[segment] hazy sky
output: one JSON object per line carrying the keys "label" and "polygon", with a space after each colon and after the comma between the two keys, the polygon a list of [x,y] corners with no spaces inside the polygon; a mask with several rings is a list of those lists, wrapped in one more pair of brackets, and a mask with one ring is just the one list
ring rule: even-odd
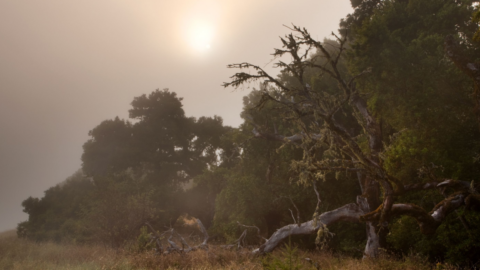
{"label": "hazy sky", "polygon": [[22,211],[21,202],[30,196],[42,197],[45,190],[62,181],[81,167],[82,144],[88,139],[88,132],[102,121],[116,117],[127,118],[132,98],[159,89],[168,88],[184,98],[184,108],[188,116],[222,116],[226,125],[239,126],[242,96],[247,94],[249,89],[234,91],[220,87],[236,71],[225,68],[227,64],[247,61],[265,67],[274,74],[278,72],[269,65],[273,48],[281,46],[278,38],[290,31],[281,25],[293,23],[308,28],[313,37],[322,39],[338,29],[338,21],[351,11],[350,0],[235,0],[40,0],[0,0],[0,231],[15,228],[17,223],[28,218]]}

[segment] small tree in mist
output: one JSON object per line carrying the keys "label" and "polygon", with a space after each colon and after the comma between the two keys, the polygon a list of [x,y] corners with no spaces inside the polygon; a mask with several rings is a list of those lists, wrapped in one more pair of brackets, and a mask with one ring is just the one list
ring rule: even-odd
{"label": "small tree in mist", "polygon": [[84,177],[83,172],[79,170],[63,182],[45,191],[45,196],[41,199],[29,197],[21,203],[24,208],[24,212],[30,215],[28,221],[23,222],[18,225],[17,230],[18,236],[27,238],[36,241],[49,240],[81,243],[89,240],[90,234],[85,228],[82,223],[83,213],[89,202],[89,198],[95,188],[91,180]]}

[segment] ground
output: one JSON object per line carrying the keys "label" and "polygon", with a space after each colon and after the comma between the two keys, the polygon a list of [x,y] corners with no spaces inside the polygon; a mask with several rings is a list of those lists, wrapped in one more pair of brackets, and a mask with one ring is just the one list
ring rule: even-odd
{"label": "ground", "polygon": [[36,269],[61,270],[106,269],[126,270],[135,269],[357,269],[447,269],[457,269],[451,266],[429,263],[424,259],[413,254],[401,260],[385,255],[375,260],[364,260],[346,257],[332,254],[327,251],[304,251],[285,248],[276,250],[272,255],[265,257],[254,257],[246,250],[237,251],[233,250],[225,250],[217,246],[211,246],[209,251],[200,250],[186,254],[155,255],[153,251],[141,252],[130,251],[123,249],[113,249],[98,245],[91,246],[81,245],[49,243],[36,243],[23,239],[18,239],[14,230],[0,233],[0,269],[5,270],[19,269],[23,270]]}

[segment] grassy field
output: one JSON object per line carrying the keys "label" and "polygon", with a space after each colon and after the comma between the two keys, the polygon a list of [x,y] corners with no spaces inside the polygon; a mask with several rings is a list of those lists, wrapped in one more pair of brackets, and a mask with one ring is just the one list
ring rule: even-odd
{"label": "grassy field", "polygon": [[116,250],[98,246],[63,245],[52,243],[35,243],[16,237],[15,231],[0,232],[0,270],[19,269],[23,270],[34,269],[60,270],[67,269],[77,270],[84,269],[116,269],[120,270],[135,269],[393,269],[456,269],[447,265],[433,265],[418,257],[412,256],[402,260],[396,260],[385,256],[376,260],[362,260],[332,255],[324,252],[317,252],[289,251],[285,248],[278,250],[271,255],[263,258],[252,256],[246,251],[230,251],[221,249],[217,247],[211,247],[208,251],[200,250],[186,254],[156,255],[152,252],[130,252],[123,250]]}

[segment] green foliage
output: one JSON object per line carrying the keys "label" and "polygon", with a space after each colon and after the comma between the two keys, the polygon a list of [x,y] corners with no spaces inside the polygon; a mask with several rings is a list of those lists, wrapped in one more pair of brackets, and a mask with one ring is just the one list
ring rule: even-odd
{"label": "green foliage", "polygon": [[327,242],[328,239],[334,236],[334,234],[330,232],[330,231],[326,225],[322,224],[320,224],[319,228],[317,231],[317,235],[314,243],[322,249],[326,246]]}
{"label": "green foliage", "polygon": [[146,250],[151,250],[155,245],[155,243],[154,242],[150,243],[150,232],[149,234],[148,229],[146,226],[142,226],[140,230],[140,234],[137,238],[137,244],[136,251],[141,252],[148,251]]}
{"label": "green foliage", "polygon": [[215,167],[210,170],[205,170],[203,174],[198,175],[193,182],[193,187],[186,191],[184,196],[186,200],[185,203],[185,210],[188,214],[201,220],[205,227],[210,227],[215,214],[215,203],[217,196],[225,187],[227,183],[227,178],[230,173],[229,169],[221,167]]}
{"label": "green foliage", "polygon": [[240,178],[231,178],[225,189],[221,191],[216,200],[216,208],[214,220],[214,231],[221,233],[229,241],[236,240],[243,229],[238,228],[237,221],[243,224],[254,225],[265,230],[266,226],[266,222],[265,218],[268,205],[268,194],[266,194],[265,189],[261,187],[259,180],[251,177],[242,177]]}
{"label": "green foliage", "polygon": [[299,263],[298,247],[292,245],[290,239],[288,244],[285,244],[284,248],[280,252],[280,256],[274,256],[270,255],[262,259],[262,262],[264,269],[271,270],[278,270],[276,269],[285,270],[294,270],[305,269],[303,264]]}
{"label": "green foliage", "polygon": [[[301,223],[312,219],[311,215],[315,210],[317,199],[312,186],[302,184],[295,168],[303,157],[302,149],[289,145],[284,145],[280,142],[258,139],[248,139],[253,128],[252,123],[259,125],[266,130],[272,133],[276,130],[280,134],[291,134],[295,127],[295,122],[286,118],[286,111],[271,103],[265,103],[261,111],[254,106],[261,100],[262,91],[254,90],[244,98],[244,109],[241,115],[245,120],[235,138],[235,144],[242,146],[241,158],[234,167],[220,170],[216,169],[205,174],[199,178],[204,184],[209,182],[220,191],[217,197],[212,232],[221,236],[229,242],[236,240],[244,229],[238,226],[237,221],[243,224],[259,226],[263,236],[267,237],[280,227],[293,222],[289,209],[293,210],[293,214],[297,219],[297,213],[291,199],[299,209]],[[338,174],[327,173],[322,181],[316,183],[323,201],[320,207],[319,214],[353,201],[360,191],[356,182],[351,180],[354,175],[343,173]],[[291,239],[297,243],[303,239],[302,247],[308,247],[313,248],[315,237],[306,237]],[[311,73],[312,79],[315,78],[316,87],[335,87],[333,82],[326,83]],[[350,231],[348,226],[343,226],[344,230],[334,232],[340,236],[339,241],[344,239]],[[248,232],[249,243],[258,244],[258,239],[254,233]],[[354,239],[363,242],[365,235],[361,234]],[[289,81],[287,74],[282,74],[284,80]],[[342,192],[328,192],[332,190],[342,190]],[[342,114],[338,117],[347,117]],[[271,94],[276,95],[272,90]]]}
{"label": "green foliage", "polygon": [[[472,22],[477,24],[478,25],[480,21],[480,10],[478,5],[476,5],[475,10],[472,16]],[[480,26],[476,31],[473,37],[473,40],[476,42],[480,42]]]}
{"label": "green foliage", "polygon": [[[471,23],[472,1],[459,1],[435,0],[385,1],[351,1],[356,11],[341,23],[341,33],[350,37],[349,52],[346,59],[340,58],[339,67],[341,73],[352,73],[347,78],[365,71],[370,72],[356,81],[361,96],[367,100],[369,108],[381,125],[385,147],[380,164],[392,176],[407,184],[431,181],[436,177],[444,177],[460,179],[477,179],[480,175],[475,159],[480,151],[479,132],[472,110],[473,104],[469,95],[472,91],[471,81],[444,55],[444,42],[446,35],[455,35],[474,62],[479,59],[478,49],[469,42],[478,26]],[[329,131],[321,128],[323,123],[315,114],[315,110],[305,109],[311,102],[327,111],[340,101],[341,94],[336,86],[336,81],[305,67],[305,73],[298,67],[301,63],[289,64],[280,62],[279,66],[284,68],[279,77],[278,89],[262,85],[260,90],[264,95],[251,95],[243,100],[246,105],[242,115],[246,121],[244,126],[272,134],[321,134],[324,138],[329,136]],[[303,156],[290,156],[292,170],[295,175],[290,179],[307,187],[314,180],[324,180],[327,184],[333,173],[319,172],[314,165],[328,167],[337,160],[346,159],[329,139],[313,140],[305,137],[297,147],[303,150]],[[341,122],[356,141],[365,155],[369,155],[367,136],[361,136],[365,123],[346,106],[339,109],[335,115],[336,122]],[[253,171],[261,162],[267,144],[252,149],[246,148],[240,165],[249,164],[252,160],[257,163],[242,169],[243,174],[254,175],[260,180],[260,171]],[[443,199],[440,195],[428,191],[399,196],[398,201],[414,202],[429,210],[432,206],[431,202],[437,202]],[[334,194],[360,194],[351,184],[341,188],[342,180],[355,177],[346,173],[334,173],[339,183],[331,186]],[[264,76],[260,69],[259,75],[250,77],[245,73],[238,73],[231,85],[235,86],[244,81],[252,81]],[[320,66],[326,67],[326,59],[316,58],[315,54],[307,58]],[[418,173],[426,167],[437,168],[436,175]],[[276,148],[276,155],[293,144],[284,143]],[[325,40],[324,48],[335,48],[335,42]],[[286,41],[282,40],[289,51],[300,43],[286,45]],[[335,204],[341,200],[324,199],[323,202]],[[446,253],[455,249],[446,249],[438,253],[447,258]],[[445,226],[456,224],[449,218]],[[298,107],[293,106],[291,101],[297,101]],[[317,231],[323,236],[326,230]],[[276,54],[282,54],[282,50],[276,50]],[[291,35],[285,39],[294,40]],[[247,63],[238,67],[248,67]],[[469,250],[475,245],[467,245]],[[227,202],[224,207],[232,206]],[[332,56],[336,52],[328,51]],[[463,260],[458,257],[455,262]],[[314,96],[313,100],[306,95]]]}
{"label": "green foliage", "polygon": [[[252,138],[252,128],[271,134],[319,133],[324,138],[333,138],[320,118],[315,114],[298,117],[286,107],[270,101],[266,94],[280,101],[303,100],[301,91],[284,92],[263,84],[245,97],[241,115],[244,121],[238,129],[223,126],[221,117],[186,117],[181,99],[167,89],[134,98],[129,115],[132,122],[117,118],[104,121],[89,132],[90,139],[84,144],[82,172],[78,172],[65,182],[46,191],[43,198],[28,198],[22,204],[30,220],[18,224],[17,236],[39,241],[50,240],[78,243],[99,241],[117,248],[129,241],[140,251],[148,249],[149,235],[143,224],[147,221],[158,227],[172,223],[184,212],[201,219],[214,235],[221,236],[228,242],[236,240],[242,231],[236,222],[259,227],[265,237],[281,226],[292,223],[291,208],[296,222],[304,222],[322,213],[354,201],[361,192],[356,174],[345,171],[317,171],[312,165],[328,167],[345,159],[332,139],[313,140],[306,138],[299,144]],[[454,35],[472,62],[479,61],[478,38],[479,10],[468,0],[350,0],[355,11],[340,22],[341,34],[349,37],[348,53],[338,61],[339,72],[347,78],[367,70],[372,71],[356,80],[357,88],[382,128],[385,147],[380,164],[387,172],[405,184],[426,182],[435,177],[468,180],[479,179],[480,132],[472,111],[472,83],[444,54],[444,40],[446,35]],[[423,236],[412,218],[400,217],[390,221],[389,247],[400,254],[419,253],[433,261],[440,260],[455,263],[470,263],[478,261],[480,214],[461,209],[451,214],[432,237]],[[307,66],[300,83],[286,67],[277,78],[283,86],[294,89],[309,87],[326,111],[337,104],[340,96],[337,81]],[[317,243],[334,251],[362,257],[365,240],[364,225],[339,223],[317,230]],[[365,122],[346,104],[333,115],[342,124],[365,154],[369,155],[369,142],[364,130]],[[265,269],[301,269],[297,248],[289,242],[278,257],[268,257],[262,261]],[[428,209],[444,198],[437,191],[425,191],[397,196],[396,202],[410,202]],[[327,60],[316,51],[306,58],[321,66],[326,66]],[[336,54],[337,41],[324,40],[325,49],[332,55]],[[317,199],[312,187],[312,181],[316,181],[322,202],[315,210]],[[258,238],[249,232],[247,243],[258,244]],[[313,235],[303,245],[313,247]]]}
{"label": "green foliage", "polygon": [[91,176],[112,174],[130,168],[135,168],[148,166],[148,170],[161,171],[162,176],[159,181],[178,184],[188,180],[197,175],[207,168],[207,164],[213,165],[217,162],[216,151],[220,148],[221,136],[228,128],[224,127],[221,118],[216,116],[212,118],[204,117],[197,119],[190,117],[186,117],[181,103],[182,98],[177,97],[175,93],[166,89],[161,91],[157,90],[148,95],[136,96],[131,104],[130,117],[135,120],[135,124],[117,118],[103,122],[88,134],[92,137],[84,145],[84,152],[82,156],[83,166],[87,175]]}
{"label": "green foliage", "polygon": [[394,146],[387,161],[390,172],[406,182],[416,178],[416,164],[426,165],[432,162],[445,168],[444,174],[450,177],[469,178],[480,173],[473,165],[471,158],[479,148],[478,137],[480,136],[473,116],[470,96],[472,84],[450,61],[446,61],[443,47],[445,35],[462,35],[466,38],[472,38],[475,28],[469,20],[472,10],[471,1],[461,1],[457,4],[453,2],[441,0],[429,1],[410,0],[412,1],[385,1],[366,12],[355,21],[351,21],[349,27],[355,33],[349,60],[350,67],[355,74],[369,68],[373,69],[370,75],[359,78],[360,90],[370,95],[369,102],[370,107],[381,119],[387,136],[406,128],[409,132],[404,132]]}
{"label": "green foliage", "polygon": [[81,243],[89,240],[91,233],[86,229],[82,220],[84,208],[88,206],[89,197],[93,192],[94,186],[91,180],[83,176],[83,172],[80,170],[74,174],[63,182],[47,190],[44,197],[40,199],[30,197],[21,203],[24,208],[24,212],[29,215],[29,220],[18,224],[17,231],[18,236],[27,238],[35,241],[50,240],[58,242],[62,241],[67,242]]}
{"label": "green foliage", "polygon": [[[473,106],[470,95],[472,91],[472,83],[455,65],[446,59],[444,51],[444,40],[447,35],[453,35],[461,41],[464,50],[474,62],[479,58],[478,51],[469,43],[479,26],[470,22],[473,10],[472,1],[458,1],[434,0],[430,1],[410,0],[408,1],[355,1],[355,12],[342,22],[343,33],[348,33],[352,40],[352,49],[348,56],[349,66],[354,74],[369,68],[373,71],[368,75],[358,79],[359,88],[368,98],[368,105],[381,121],[385,136],[385,144],[389,144],[384,153],[384,165],[388,172],[406,184],[431,181],[431,175],[419,173],[419,169],[437,167],[433,174],[440,179],[444,177],[464,180],[477,179],[480,175],[479,167],[473,158],[480,150],[480,135],[472,110]],[[470,255],[477,247],[473,242],[478,242],[478,234],[467,235],[454,212],[438,229],[435,237],[427,237],[420,234],[418,227],[412,219],[404,217],[392,221],[388,240],[392,247],[406,254],[410,251],[428,256],[432,260],[444,260],[457,263],[473,262],[479,260]],[[436,192],[430,191],[404,195],[396,201],[413,203],[430,210],[434,204],[444,198]],[[479,215],[475,213],[468,213],[469,219],[477,220]],[[445,228],[458,228],[455,233]],[[456,243],[449,241],[456,238]]]}
{"label": "green foliage", "polygon": [[[144,190],[144,184],[142,182],[146,180],[134,175],[129,171],[111,178],[99,178],[95,179],[97,188],[95,192],[92,196],[91,206],[85,217],[85,222],[87,227],[93,234],[96,239],[113,247],[120,247],[125,244],[128,240],[134,240],[142,226],[147,222],[160,221],[159,215],[167,211],[159,208],[158,202],[156,203],[153,191]],[[171,214],[167,212],[166,215]]]}
{"label": "green foliage", "polygon": [[437,230],[436,234],[432,236],[426,236],[421,234],[416,223],[412,218],[406,217],[401,217],[391,226],[388,241],[392,248],[404,254],[411,252],[419,253],[429,258],[433,261],[445,261],[451,263],[462,263],[475,262],[480,259],[478,252],[477,252],[480,247],[478,240],[480,236],[480,229],[472,224],[480,223],[480,216],[475,213],[461,210],[453,213],[449,216],[447,222],[444,222]]}
{"label": "green foliage", "polygon": [[106,120],[89,132],[89,134],[92,138],[83,145],[84,152],[82,156],[83,165],[83,169],[86,174],[91,176],[96,175],[103,175],[117,171],[126,169],[134,164],[134,161],[130,157],[134,149],[131,148],[132,143],[132,125],[127,121],[121,120],[117,117],[113,120]]}
{"label": "green foliage", "polygon": [[46,191],[45,197],[41,199],[29,198],[23,202],[24,211],[29,214],[29,220],[18,225],[18,235],[37,240],[48,240],[82,242],[100,241],[114,247],[122,246],[125,242],[134,240],[139,229],[145,221],[150,221],[153,225],[162,226],[174,221],[186,209],[184,187],[188,182],[211,166],[222,165],[217,159],[217,153],[221,151],[232,151],[228,141],[222,140],[221,136],[232,128],[224,127],[220,117],[202,117],[198,119],[186,117],[179,97],[166,89],[161,91],[157,90],[148,95],[144,95],[134,98],[130,115],[134,123],[117,118],[104,121],[89,132],[90,139],[84,144],[82,172],[77,173],[75,181],[66,180],[66,184],[54,187]]}

